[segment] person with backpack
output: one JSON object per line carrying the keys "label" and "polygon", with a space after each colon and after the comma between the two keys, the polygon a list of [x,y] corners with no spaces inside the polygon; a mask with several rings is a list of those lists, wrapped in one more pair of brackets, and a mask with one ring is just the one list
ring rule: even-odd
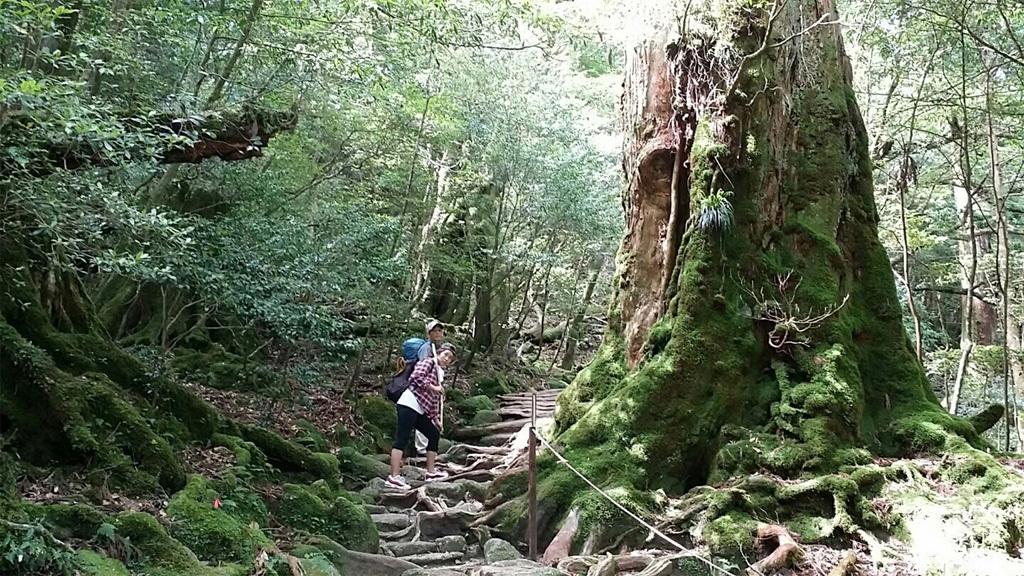
{"label": "person with backpack", "polygon": [[408,385],[399,398],[396,407],[398,415],[398,422],[390,460],[390,474],[385,481],[387,487],[399,489],[410,489],[409,485],[401,474],[402,460],[404,450],[414,430],[423,433],[427,440],[426,455],[426,471],[425,480],[429,482],[447,478],[447,473],[435,470],[435,466],[441,427],[441,407],[443,400],[444,390],[441,384],[443,377],[443,371],[455,361],[454,350],[446,347],[441,349],[432,361],[422,361],[417,363],[408,379]]}

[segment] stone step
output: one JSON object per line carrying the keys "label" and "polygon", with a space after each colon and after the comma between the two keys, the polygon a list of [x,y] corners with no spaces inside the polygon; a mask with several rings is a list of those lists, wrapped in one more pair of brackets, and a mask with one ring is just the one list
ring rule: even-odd
{"label": "stone step", "polygon": [[420,566],[428,566],[444,564],[451,564],[462,560],[465,554],[461,552],[434,552],[407,556],[403,556],[401,559]]}
{"label": "stone step", "polygon": [[371,515],[376,515],[389,513],[389,510],[384,506],[380,505],[364,504],[363,506],[367,513]]}
{"label": "stone step", "polygon": [[518,420],[510,420],[483,426],[472,426],[459,428],[453,431],[451,435],[454,439],[461,440],[478,438],[496,434],[511,432],[517,432],[525,426],[529,426],[531,419],[520,419]]}
{"label": "stone step", "polygon": [[542,389],[531,392],[521,392],[499,395],[498,397],[499,401],[517,400],[524,399],[531,399],[534,393],[538,399],[556,398],[562,391],[562,389]]}
{"label": "stone step", "polygon": [[508,432],[506,433],[494,434],[483,437],[480,441],[481,444],[491,446],[501,446],[508,442],[512,438],[517,434],[514,432]]}
{"label": "stone step", "polygon": [[393,532],[402,530],[409,527],[412,522],[411,515],[404,513],[385,513],[383,514],[370,514],[371,520],[377,525],[379,532]]}
{"label": "stone step", "polygon": [[392,542],[386,543],[382,546],[393,556],[403,558],[410,556],[433,553],[439,551],[437,542],[433,541],[420,541],[418,542]]}

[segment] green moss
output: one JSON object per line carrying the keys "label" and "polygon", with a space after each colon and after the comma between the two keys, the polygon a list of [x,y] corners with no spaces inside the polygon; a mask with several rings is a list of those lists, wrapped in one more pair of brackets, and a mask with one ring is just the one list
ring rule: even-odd
{"label": "green moss", "polygon": [[372,395],[360,398],[356,405],[355,410],[361,419],[366,436],[365,441],[367,449],[379,452],[386,452],[390,450],[391,444],[391,438],[397,427],[397,415],[395,404],[381,396]]}
{"label": "green moss", "polygon": [[217,446],[223,446],[233,451],[236,461],[236,465],[243,467],[250,466],[261,466],[267,461],[262,452],[251,442],[246,441],[237,436],[217,433],[211,436],[211,442]]}
{"label": "green moss", "polygon": [[330,447],[325,436],[311,422],[301,419],[294,422],[294,425],[299,429],[299,433],[296,438],[296,442],[312,451],[324,453],[329,452]]}
{"label": "green moss", "polygon": [[483,426],[500,422],[502,419],[499,413],[493,410],[483,410],[478,412],[472,417],[471,424],[474,426]]}
{"label": "green moss", "polygon": [[513,472],[502,474],[493,480],[488,487],[486,499],[489,500],[500,496],[503,502],[522,495],[527,492],[528,484],[528,470],[524,468]]}
{"label": "green moss", "polygon": [[497,409],[497,406],[493,399],[485,395],[477,395],[457,401],[456,405],[460,412],[468,418],[473,418],[479,411],[492,411]]}
{"label": "green moss", "polygon": [[192,350],[179,350],[169,363],[172,369],[180,375],[198,381],[215,389],[249,391],[267,391],[278,385],[279,377],[266,366],[250,362],[244,357],[228,352],[221,346],[215,344],[207,350],[202,351]]}
{"label": "green moss", "polygon": [[375,478],[385,477],[389,471],[388,465],[380,461],[363,454],[353,447],[343,447],[338,454],[341,472],[344,476],[361,481],[365,481]]}
{"label": "green moss", "polygon": [[304,472],[331,481],[337,481],[338,471],[337,461],[329,457],[331,455],[320,456],[302,446],[287,440],[272,432],[263,428],[247,425],[239,425],[242,436],[245,440],[253,443],[266,457],[269,462],[281,470],[288,472]]}
{"label": "green moss", "polygon": [[500,395],[512,392],[512,386],[506,374],[499,373],[489,375],[480,377],[472,383],[473,395],[483,395],[492,398],[496,398]]}
{"label": "green moss", "polygon": [[74,538],[84,540],[92,539],[102,523],[110,521],[105,515],[91,506],[85,504],[75,503],[68,504],[62,503],[42,505],[35,504],[26,506],[22,509],[29,517],[39,521],[59,539],[67,539]]}
{"label": "green moss", "polygon": [[139,512],[123,512],[116,517],[114,524],[118,534],[129,540],[129,543],[142,555],[142,564],[148,568],[144,571],[150,573],[164,568],[168,573],[191,574],[199,574],[203,571],[194,553],[176,539],[172,538],[153,516]]}
{"label": "green moss", "polygon": [[293,484],[286,484],[278,505],[275,516],[279,521],[293,528],[313,534],[323,535],[341,544],[351,550],[376,553],[379,547],[379,540],[376,527],[362,506],[345,497],[341,493],[326,491],[322,488],[314,490],[307,487]]}
{"label": "green moss", "polygon": [[1006,412],[1006,410],[1001,404],[994,404],[968,419],[976,432],[980,434],[990,429],[1001,420]]}
{"label": "green moss", "polygon": [[79,550],[77,553],[78,564],[83,576],[130,576],[128,569],[119,561],[102,554],[89,550]]}
{"label": "green moss", "polygon": [[[173,496],[166,510],[171,518],[171,532],[174,537],[189,547],[202,559],[223,562],[251,562],[259,549],[271,543],[257,527],[259,506],[250,498],[245,498],[243,490],[236,489],[233,494],[241,500],[234,501],[209,481],[200,476],[192,476],[184,489]],[[216,509],[214,501],[221,498],[222,506]],[[225,500],[230,503],[223,506]]]}
{"label": "green moss", "polygon": [[0,451],[0,517],[11,517],[13,513],[19,506],[20,497],[17,487],[17,480],[20,468],[14,458],[5,452]]}
{"label": "green moss", "polygon": [[754,556],[753,545],[755,541],[757,522],[748,515],[738,512],[731,512],[714,519],[705,526],[701,532],[701,536],[713,555],[733,559],[740,559]]}

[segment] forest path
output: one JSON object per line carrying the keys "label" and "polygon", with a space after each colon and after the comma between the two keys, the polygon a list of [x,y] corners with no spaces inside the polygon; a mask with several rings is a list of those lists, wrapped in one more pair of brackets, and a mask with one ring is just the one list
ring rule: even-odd
{"label": "forest path", "polygon": [[[423,483],[425,458],[408,458],[402,472],[413,488],[406,491],[383,490],[382,480],[375,480],[363,491],[375,496],[377,504],[366,506],[381,536],[381,557],[374,568],[364,568],[367,576],[503,576],[507,575],[542,576],[563,574],[559,570],[526,561],[512,546],[503,541],[489,538],[488,529],[478,524],[485,516],[486,502],[492,482],[500,475],[525,471],[534,392],[525,392],[498,396],[499,422],[483,426],[460,427],[450,435],[455,444],[438,457],[438,466],[450,475],[444,482]],[[545,389],[536,392],[537,424],[539,428],[551,423],[560,389]]]}

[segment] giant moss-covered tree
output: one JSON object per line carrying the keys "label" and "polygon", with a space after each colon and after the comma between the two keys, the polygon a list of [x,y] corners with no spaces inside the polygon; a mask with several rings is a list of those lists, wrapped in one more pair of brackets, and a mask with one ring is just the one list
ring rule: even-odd
{"label": "giant moss-covered tree", "polygon": [[[994,423],[953,418],[940,406],[906,335],[889,260],[878,237],[867,136],[853,92],[835,6],[830,0],[780,0],[773,2],[679,2],[677,18],[664,17],[666,31],[628,53],[623,97],[626,234],[620,250],[614,297],[602,349],[561,398],[557,422],[557,442],[594,480],[627,490],[625,499],[642,508],[644,490],[661,488],[675,495],[708,483],[717,489],[694,491],[676,519],[697,528],[694,535],[713,546],[751,546],[756,521],[787,522],[807,540],[856,535],[862,528],[886,528],[886,520],[870,506],[868,496],[887,473],[872,464],[876,456],[898,457],[929,450],[965,455],[982,477],[994,462],[972,447],[984,447],[977,430]],[[541,489],[568,510],[570,502],[593,513],[594,498],[577,496],[582,485],[563,469],[552,469]],[[589,527],[607,531],[606,523],[590,522]]]}

